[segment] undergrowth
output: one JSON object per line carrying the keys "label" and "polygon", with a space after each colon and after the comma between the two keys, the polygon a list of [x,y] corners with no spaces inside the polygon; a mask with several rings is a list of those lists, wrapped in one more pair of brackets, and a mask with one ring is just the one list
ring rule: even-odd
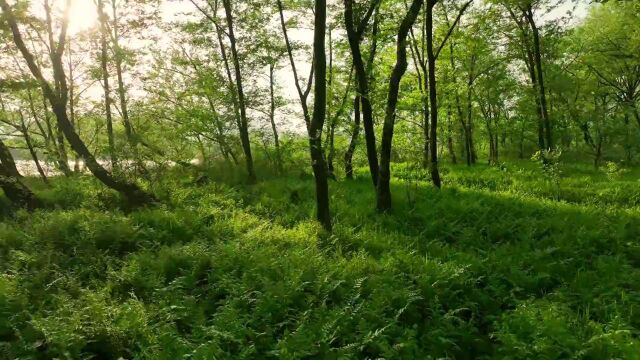
{"label": "undergrowth", "polygon": [[298,359],[302,358],[475,359],[579,359],[640,358],[640,312],[640,189],[637,170],[612,174],[577,164],[564,165],[558,187],[545,181],[534,164],[516,161],[495,167],[444,166],[444,188],[439,192],[428,185],[423,169],[398,163],[393,172],[394,211],[383,216],[373,211],[374,191],[365,169],[358,169],[356,180],[330,183],[336,231],[326,235],[313,220],[313,179],[304,173],[268,177],[251,187],[242,183],[239,176],[221,175],[216,168],[187,175],[174,169],[151,187],[164,203],[160,208],[129,212],[118,197],[87,178],[55,179],[52,188],[38,190],[48,207],[35,213],[5,214],[0,227],[0,359],[56,358],[137,359]]}

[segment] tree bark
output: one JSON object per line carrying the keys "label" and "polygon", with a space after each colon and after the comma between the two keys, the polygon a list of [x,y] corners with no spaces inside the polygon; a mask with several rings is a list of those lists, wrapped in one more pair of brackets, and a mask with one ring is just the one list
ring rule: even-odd
{"label": "tree bark", "polygon": [[[79,123],[77,122],[75,108],[75,88],[74,69],[72,61],[72,49],[71,44],[69,39],[68,44],[68,55],[69,95],[69,113],[70,121],[76,132],[80,133]],[[74,167],[74,172],[79,173],[80,171],[80,161],[79,157],[76,152],[75,156]]]}
{"label": "tree bark", "polygon": [[236,89],[238,96],[238,104],[240,108],[240,138],[245,158],[249,182],[256,182],[256,176],[254,167],[248,128],[248,123],[242,77],[238,51],[237,50],[232,11],[230,0],[223,0],[223,5],[225,10],[228,34],[227,34],[231,45],[232,61],[234,66],[235,74]]}
{"label": "tree bark", "polygon": [[433,184],[436,188],[441,188],[441,183],[438,160],[437,137],[438,115],[436,72],[436,60],[433,43],[433,7],[438,0],[427,0],[426,14],[427,54],[429,69],[428,67],[429,77],[429,90],[431,111],[430,136],[431,158],[430,171]]}
{"label": "tree bark", "polygon": [[15,206],[25,208],[29,210],[33,210],[41,206],[40,200],[22,183],[21,176],[16,167],[15,161],[8,148],[0,138],[0,188],[2,188],[6,196]]}
{"label": "tree bark", "polygon": [[457,159],[454,146],[453,141],[451,126],[452,121],[451,119],[453,115],[452,113],[451,104],[449,104],[448,109],[448,119],[449,125],[447,128],[447,147],[449,154],[450,155],[452,164],[457,164]]}
{"label": "tree bark", "polygon": [[122,118],[125,129],[125,134],[134,151],[137,145],[137,141],[135,140],[133,127],[131,123],[129,115],[126,91],[123,78],[123,59],[122,50],[120,46],[118,16],[117,12],[116,1],[112,1],[113,31],[114,59],[116,70],[118,85],[118,92],[120,103],[120,109],[122,114]]}
{"label": "tree bark", "polygon": [[275,66],[272,62],[269,66],[270,90],[270,105],[269,118],[274,138],[275,149],[276,153],[276,165],[278,173],[283,173],[283,168],[279,135],[276,124],[275,119],[276,104],[275,99]]}
{"label": "tree bark", "polygon": [[535,22],[531,6],[525,11],[525,16],[531,28],[533,37],[533,48],[534,58],[538,83],[538,87],[541,111],[543,119],[545,138],[545,146],[548,150],[553,148],[551,121],[547,107],[547,103],[542,62],[540,39],[539,30]]}
{"label": "tree bark", "polygon": [[32,143],[30,135],[23,116],[22,112],[19,113],[21,122],[20,127],[22,133],[26,144],[32,158],[36,166],[38,172],[42,179],[44,183],[48,185],[49,183],[48,179],[41,165],[38,157],[37,152]]}
{"label": "tree bark", "polygon": [[42,206],[41,202],[30,189],[23,184],[20,178],[11,175],[11,170],[7,169],[4,163],[0,161],[0,187],[4,191],[5,195],[16,207],[25,208],[28,210],[34,210]]}
{"label": "tree bark", "polygon": [[422,36],[422,51],[418,46],[417,41],[413,33],[413,29],[409,31],[412,39],[412,52],[417,74],[419,91],[421,95],[422,109],[423,148],[423,167],[428,170],[431,159],[429,154],[430,152],[430,138],[429,101],[428,88],[429,84],[428,69],[425,46],[426,36],[426,15],[424,18],[425,23],[421,26]]}
{"label": "tree bark", "polygon": [[315,14],[314,45],[313,49],[315,62],[315,70],[314,93],[315,98],[313,116],[310,124],[309,133],[309,138],[310,152],[315,179],[316,187],[316,215],[317,219],[322,225],[325,230],[330,231],[332,229],[329,200],[328,178],[327,169],[324,159],[322,147],[322,131],[324,124],[326,113],[326,93],[327,89],[326,84],[326,59],[325,44],[326,22],[326,0],[315,0]]}
{"label": "tree bark", "polygon": [[23,176],[19,172],[16,165],[12,155],[9,149],[4,142],[0,138],[0,161],[2,162],[5,173],[9,176],[17,178],[21,178]]}
{"label": "tree bark", "polygon": [[352,163],[354,154],[357,146],[357,142],[359,137],[360,131],[361,116],[360,111],[360,105],[361,103],[359,95],[354,98],[354,123],[351,137],[349,145],[347,150],[345,154],[345,174],[347,179],[353,179],[353,165]]}
{"label": "tree bark", "polygon": [[536,68],[533,53],[528,47],[525,51],[526,51],[526,55],[527,67],[529,71],[529,75],[534,93],[536,105],[538,120],[537,128],[538,140],[538,146],[540,150],[545,150],[544,121],[544,117],[540,100],[538,89],[538,81]]}
{"label": "tree bark", "polygon": [[[43,89],[43,110],[48,133],[56,153],[58,167],[63,174],[68,177],[72,174],[68,161],[68,157],[64,140],[64,135],[62,132],[58,123],[51,125],[51,120],[49,115],[48,98],[45,94],[45,90]],[[55,135],[53,129],[55,125]]]}
{"label": "tree bark", "polygon": [[403,19],[397,34],[396,63],[390,77],[385,116],[381,141],[381,151],[380,164],[377,189],[377,207],[378,211],[386,211],[390,210],[392,206],[392,202],[390,186],[390,179],[391,175],[390,170],[392,143],[394,133],[394,129],[400,82],[408,66],[407,59],[407,38],[410,30],[416,20],[422,6],[424,0],[414,0]]}
{"label": "tree bark", "polygon": [[108,64],[107,25],[107,18],[104,12],[104,5],[102,0],[98,0],[97,7],[98,15],[101,28],[101,49],[100,58],[102,74],[103,88],[105,98],[104,102],[106,119],[106,124],[109,147],[109,152],[111,163],[112,171],[117,170],[117,156],[115,146],[115,142],[113,126],[113,120],[111,106],[111,92],[109,80]]}
{"label": "tree bark", "polygon": [[[366,17],[360,22],[360,26],[357,29],[354,22],[353,5],[353,0],[344,0],[345,9],[344,12],[345,26],[356,75],[357,83],[357,88],[361,101],[362,120],[364,129],[368,163],[373,184],[377,187],[379,180],[379,166],[372,107],[369,95],[369,76],[363,60],[361,49],[362,34],[368,21]],[[372,4],[372,8],[378,5],[376,0]]]}

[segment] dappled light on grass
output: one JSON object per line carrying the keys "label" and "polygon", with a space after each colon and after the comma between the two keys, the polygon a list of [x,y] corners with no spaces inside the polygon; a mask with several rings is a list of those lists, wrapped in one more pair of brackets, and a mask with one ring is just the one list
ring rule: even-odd
{"label": "dappled light on grass", "polygon": [[314,204],[307,194],[313,190],[311,177],[279,177],[252,186],[230,175],[221,182],[212,171],[209,183],[197,185],[198,173],[189,178],[171,175],[153,189],[169,208],[149,209],[125,214],[112,208],[120,200],[101,195],[94,180],[74,179],[83,186],[57,184],[42,193],[45,200],[59,209],[42,210],[32,217],[22,213],[0,225],[0,349],[11,357],[27,357],[40,352],[48,357],[81,356],[175,358],[187,355],[199,358],[238,358],[264,355],[275,358],[346,357],[424,358],[428,356],[527,358],[582,354],[591,358],[632,358],[640,348],[633,332],[640,324],[634,308],[640,301],[640,247],[635,240],[640,234],[640,213],[624,199],[609,196],[603,189],[624,186],[627,179],[612,181],[593,171],[564,176],[568,184],[590,175],[595,198],[586,203],[553,200],[541,181],[526,180],[526,163],[513,163],[506,170],[476,169],[476,181],[470,184],[466,167],[445,167],[447,186],[438,191],[423,181],[419,172],[397,165],[404,180],[394,179],[395,208],[383,216],[373,210],[371,185],[365,175],[352,182],[332,182],[332,201],[336,209],[334,233],[327,238],[320,226],[309,220]]}

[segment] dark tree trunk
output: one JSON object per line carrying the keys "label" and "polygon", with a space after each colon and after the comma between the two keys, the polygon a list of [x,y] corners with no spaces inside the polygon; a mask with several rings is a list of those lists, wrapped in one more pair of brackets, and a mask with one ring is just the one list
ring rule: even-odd
{"label": "dark tree trunk", "polygon": [[429,80],[429,90],[431,111],[430,112],[431,117],[430,130],[430,149],[431,160],[430,169],[433,185],[437,188],[441,188],[441,181],[439,171],[438,157],[437,140],[438,113],[437,94],[436,69],[436,60],[433,43],[433,7],[437,1],[434,0],[428,0],[426,11],[426,24],[427,46],[427,52]]}
{"label": "dark tree trunk", "polygon": [[489,143],[489,162],[488,160],[489,165],[496,165],[495,150],[495,138],[493,132],[489,123],[487,123],[487,127]]}
{"label": "dark tree trunk", "polygon": [[25,208],[29,210],[33,210],[41,206],[39,199],[22,183],[21,175],[19,173],[16,167],[13,157],[4,143],[0,139],[0,188],[2,188],[7,198],[17,207]]}
{"label": "dark tree trunk", "polygon": [[10,175],[11,170],[10,170],[5,167],[4,163],[0,162],[0,187],[4,191],[5,195],[16,207],[25,208],[28,210],[34,210],[42,206],[42,204],[32,191],[23,184],[20,178]]}
{"label": "dark tree trunk", "polygon": [[[367,151],[367,157],[372,180],[375,187],[379,182],[379,166],[372,107],[369,95],[369,82],[368,69],[365,68],[361,50],[361,44],[363,32],[368,22],[366,15],[357,28],[354,22],[353,5],[353,0],[344,0],[345,9],[344,16],[348,40],[353,60],[353,65],[355,69],[357,82],[357,88],[361,101],[362,118],[365,136],[365,140]],[[373,1],[370,11],[377,6],[377,1]]]}
{"label": "dark tree trunk", "polygon": [[[475,164],[475,159],[473,147],[472,120],[473,122],[472,94],[472,83],[470,79],[467,85],[467,119],[465,125],[465,133],[467,145],[467,164],[471,165]],[[472,76],[470,73],[470,77]]]}
{"label": "dark tree trunk", "polygon": [[0,138],[0,161],[2,162],[5,173],[9,176],[17,178],[21,178],[23,176],[19,172],[16,165],[12,155],[9,149]]}
{"label": "dark tree trunk", "polygon": [[400,82],[408,66],[407,59],[407,38],[410,30],[416,20],[422,6],[424,0],[413,0],[412,4],[403,19],[397,34],[396,63],[389,79],[389,87],[381,143],[381,153],[377,189],[377,209],[380,211],[387,211],[391,209],[392,203],[390,184],[390,179],[391,175],[390,170],[392,143],[394,133],[394,129]]}
{"label": "dark tree trunk", "polygon": [[474,159],[473,161],[473,156],[471,148],[472,144],[471,143],[471,138],[470,129],[465,123],[463,130],[464,136],[466,160],[467,166],[469,166],[473,165]]}
{"label": "dark tree trunk", "polygon": [[542,60],[539,29],[535,23],[531,7],[529,7],[525,12],[525,16],[531,28],[533,36],[533,49],[536,72],[538,82],[538,86],[540,105],[544,128],[545,142],[546,149],[552,149],[553,147],[551,122],[547,106],[547,100],[545,88],[543,67],[542,66]]}
{"label": "dark tree trunk", "polygon": [[354,154],[356,149],[360,131],[361,116],[360,111],[360,97],[356,96],[354,100],[354,122],[350,142],[347,150],[345,154],[345,173],[347,179],[353,179],[353,167],[352,163]]}
{"label": "dark tree trunk", "polygon": [[310,152],[315,179],[316,187],[316,201],[317,219],[322,225],[325,230],[331,231],[332,227],[329,203],[329,195],[327,169],[324,159],[322,147],[322,131],[324,124],[326,113],[326,93],[327,89],[326,84],[326,59],[325,44],[326,22],[326,0],[315,0],[315,15],[314,44],[313,48],[315,63],[314,62],[315,71],[314,94],[315,98],[313,116],[310,124],[309,133],[309,138]]}
{"label": "dark tree trunk", "polygon": [[228,36],[231,46],[232,57],[235,73],[236,90],[238,95],[238,103],[240,110],[240,138],[245,158],[249,182],[256,182],[256,177],[251,150],[246,109],[245,97],[244,92],[241,72],[241,68],[239,60],[239,55],[237,51],[236,40],[234,31],[233,16],[230,0],[223,0],[228,29]]}
{"label": "dark tree trunk", "polygon": [[538,118],[537,126],[538,144],[539,150],[546,150],[545,137],[544,112],[543,112],[541,103],[537,71],[531,41],[529,35],[530,25],[528,25],[528,20],[527,11],[521,8],[523,18],[518,16],[510,7],[507,7],[510,16],[520,31],[520,38],[522,46],[523,55],[523,59],[528,70],[531,83],[534,94],[537,118]]}
{"label": "dark tree trunk", "polygon": [[536,112],[538,116],[537,130],[538,140],[538,146],[540,150],[544,150],[546,148],[545,144],[544,127],[544,116],[542,110],[538,89],[538,81],[535,63],[532,51],[528,47],[526,44],[523,46],[527,46],[526,52],[527,54],[526,61],[527,59],[527,66],[533,90],[536,104]]}

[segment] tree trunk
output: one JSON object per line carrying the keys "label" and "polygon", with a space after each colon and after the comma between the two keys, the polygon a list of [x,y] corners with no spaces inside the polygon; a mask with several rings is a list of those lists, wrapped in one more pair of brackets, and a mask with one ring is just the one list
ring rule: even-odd
{"label": "tree trunk", "polygon": [[[69,54],[68,54],[69,88],[69,113],[70,121],[76,132],[80,134],[79,125],[76,120],[75,103],[75,88],[74,69],[72,59],[72,49],[70,41],[68,47]],[[79,155],[75,154],[74,168],[74,172],[79,173],[80,171],[80,162]]]}
{"label": "tree trunk", "polygon": [[101,51],[100,56],[102,75],[103,87],[105,99],[104,106],[105,106],[106,124],[109,147],[109,152],[111,163],[112,171],[117,170],[117,158],[115,146],[115,141],[113,127],[113,120],[111,108],[111,102],[108,66],[107,23],[107,19],[105,14],[102,0],[98,0],[97,8],[101,29]]}
{"label": "tree trunk", "polygon": [[392,143],[394,133],[394,129],[400,82],[408,66],[407,59],[407,37],[411,28],[415,22],[422,6],[424,0],[413,0],[413,1],[400,26],[397,37],[396,62],[389,80],[389,86],[381,143],[381,152],[377,191],[377,207],[378,211],[387,211],[391,209],[392,203],[390,184],[390,179],[391,175],[390,170]]}
{"label": "tree trunk", "polygon": [[0,138],[0,188],[2,188],[7,198],[17,207],[23,207],[29,210],[33,210],[41,206],[41,204],[39,200],[22,182],[21,176],[16,167],[15,161],[8,148]]}
{"label": "tree trunk", "polygon": [[116,1],[112,1],[113,31],[114,56],[118,85],[118,92],[120,103],[120,109],[127,139],[135,152],[137,144],[134,137],[134,131],[129,116],[126,90],[124,85],[123,76],[123,60],[122,49],[120,48],[119,41],[118,17],[117,10]]}
{"label": "tree trunk", "polygon": [[23,116],[22,112],[19,112],[20,116],[21,124],[20,128],[31,156],[36,166],[38,172],[42,179],[45,184],[49,184],[48,178],[41,165],[38,157],[37,152],[32,143],[30,135]]}
{"label": "tree trunk", "polygon": [[23,184],[20,178],[11,175],[11,170],[7,169],[4,163],[0,161],[0,187],[4,191],[5,195],[16,207],[25,208],[28,210],[34,210],[42,206],[42,204],[32,191]]}
{"label": "tree trunk", "polygon": [[[328,152],[325,157],[326,161],[328,177],[333,180],[336,180],[333,161],[335,156],[335,148],[334,144],[335,130],[336,125],[344,104],[337,110],[335,115],[330,114],[331,107],[330,103],[333,99],[334,92],[333,83],[333,45],[332,30],[330,27],[328,31],[329,40],[328,38],[329,46],[329,71],[327,83],[329,95],[329,106],[327,107],[326,118],[330,120],[327,121],[327,140],[324,146],[328,148]],[[348,92],[348,87],[346,91]],[[325,151],[327,151],[325,147]]]}
{"label": "tree trunk", "polygon": [[280,143],[279,136],[275,119],[276,104],[275,99],[275,67],[273,63],[269,64],[270,86],[270,107],[269,118],[274,138],[275,149],[276,153],[276,167],[279,174],[283,173],[283,167],[280,147]]}
{"label": "tree trunk", "polygon": [[4,143],[0,138],[0,161],[2,162],[6,175],[17,178],[21,178],[23,176],[19,172],[16,165],[12,155],[8,147]]}
{"label": "tree trunk", "polygon": [[332,228],[329,204],[329,195],[327,169],[324,159],[322,147],[322,131],[324,124],[326,113],[326,93],[327,89],[326,84],[326,61],[325,44],[326,22],[326,0],[315,0],[315,15],[314,44],[313,49],[315,62],[314,63],[315,71],[314,94],[315,98],[313,116],[310,124],[309,133],[309,138],[310,152],[315,179],[316,187],[316,215],[317,219],[322,225],[325,230],[330,231]]}
{"label": "tree trunk", "polygon": [[451,135],[449,135],[447,139],[447,148],[450,155],[452,164],[457,164],[457,159],[453,143],[453,139]]}
{"label": "tree trunk", "polygon": [[47,127],[48,135],[54,148],[54,152],[56,153],[56,161],[59,169],[66,177],[71,176],[72,173],[68,163],[68,157],[66,152],[66,148],[64,142],[64,134],[60,130],[60,126],[56,123],[55,125],[56,133],[54,136],[53,129],[54,125],[51,124],[51,120],[49,114],[49,109],[47,103],[48,99],[43,88],[43,107],[45,122]]}
{"label": "tree trunk", "polygon": [[361,101],[362,120],[364,129],[368,163],[373,184],[377,187],[379,180],[379,167],[373,115],[373,111],[369,94],[369,76],[363,60],[361,49],[362,33],[364,27],[362,22],[358,29],[354,23],[353,4],[353,0],[344,0],[345,8],[344,17],[348,40],[353,60],[353,65],[355,69],[357,82],[357,88]]}
{"label": "tree trunk", "polygon": [[348,148],[345,154],[345,173],[347,179],[353,179],[353,166],[352,164],[353,156],[355,152],[360,131],[360,121],[361,123],[360,105],[361,103],[359,95],[354,98],[354,123],[352,131],[352,134]]}
{"label": "tree trunk", "polygon": [[534,59],[532,51],[529,48],[525,43],[526,51],[526,61],[532,86],[534,93],[537,117],[538,117],[537,128],[538,142],[538,146],[540,150],[544,150],[546,148],[545,144],[544,127],[544,116],[542,110],[539,94],[538,87],[538,79],[536,73],[537,73]]}
{"label": "tree trunk", "polygon": [[279,12],[280,21],[284,39],[294,79],[295,86],[298,93],[301,107],[303,112],[303,116],[308,133],[310,129],[311,116],[308,108],[307,99],[310,92],[313,78],[313,74],[315,67],[312,60],[311,72],[307,86],[307,87],[304,91],[301,87],[293,52],[293,47],[289,39],[288,33],[284,16],[284,9],[281,0],[277,0],[277,4]]}
{"label": "tree trunk", "polygon": [[545,138],[545,145],[547,149],[552,149],[553,147],[551,122],[547,107],[547,102],[544,79],[544,74],[542,65],[541,52],[540,37],[539,30],[535,22],[531,8],[530,7],[525,11],[525,16],[531,28],[533,36],[533,51],[537,78],[541,112],[543,121]]}
{"label": "tree trunk", "polygon": [[491,126],[488,122],[491,120],[487,120],[487,124],[486,123],[487,128],[489,144],[489,159],[488,161],[489,165],[494,165],[496,164],[495,159],[495,146],[494,142],[495,140],[493,132],[491,128]]}
{"label": "tree trunk", "polygon": [[640,127],[640,111],[637,106],[635,102],[635,101],[630,104],[632,104],[632,108],[634,113],[634,116],[636,120],[639,127]]}
{"label": "tree trunk", "polygon": [[234,31],[233,16],[230,0],[223,0],[223,1],[228,29],[228,36],[231,46],[232,57],[235,73],[236,90],[238,97],[238,104],[240,108],[240,137],[245,158],[249,182],[256,182],[256,176],[254,167],[248,128],[248,122],[246,110],[245,98],[242,80],[241,69]]}
{"label": "tree trunk", "polygon": [[431,118],[430,130],[431,158],[431,174],[433,185],[437,188],[441,188],[441,181],[439,171],[438,157],[437,140],[438,113],[437,94],[436,69],[436,61],[433,43],[433,7],[436,1],[432,0],[428,0],[426,10],[426,14],[427,56],[429,68],[429,90],[431,110],[430,112]]}
{"label": "tree trunk", "polygon": [[226,140],[222,123],[219,117],[212,98],[207,95],[208,104],[213,115],[213,120],[216,127],[217,134],[215,136],[219,144],[221,151],[225,157],[230,156],[233,161],[234,165],[238,165],[238,162],[236,154]]}

